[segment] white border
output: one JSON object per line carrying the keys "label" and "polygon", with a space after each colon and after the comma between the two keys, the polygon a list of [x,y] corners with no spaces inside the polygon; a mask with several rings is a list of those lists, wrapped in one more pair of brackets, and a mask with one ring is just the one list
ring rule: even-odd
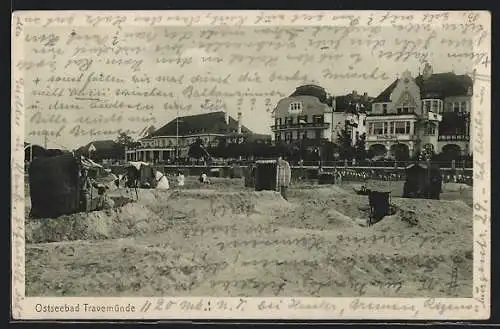
{"label": "white border", "polygon": [[[482,123],[482,129],[472,129],[474,147],[479,148],[478,139],[482,137],[484,153],[474,152],[474,238],[474,255],[473,298],[465,299],[435,298],[297,298],[305,303],[313,302],[319,305],[322,301],[336,306],[313,310],[294,310],[287,307],[293,298],[245,298],[244,308],[237,309],[241,298],[194,297],[190,298],[43,298],[25,297],[24,266],[25,255],[24,226],[24,109],[23,105],[24,91],[22,72],[17,69],[12,61],[12,140],[11,144],[12,192],[12,302],[11,306],[13,319],[26,319],[303,319],[376,319],[387,320],[406,319],[461,320],[488,319],[490,315],[490,124],[490,82],[479,79],[475,81],[473,105],[473,121]],[[86,15],[109,19],[100,22],[99,26],[117,26],[121,25],[148,26],[153,22],[157,25],[212,25],[216,16],[237,18],[225,21],[227,25],[341,25],[346,24],[345,20],[332,18],[351,14],[360,15],[367,19],[370,15],[384,15],[387,11],[198,11],[111,11],[105,12],[34,11],[30,12],[14,12],[12,19],[12,58],[20,58],[23,53],[23,31],[26,26],[40,26],[52,18],[74,17],[73,26],[83,26],[91,24],[86,20]],[[83,312],[83,303],[126,306],[133,305],[137,311],[146,304],[150,306],[148,311],[127,313]],[[80,313],[41,313],[36,311],[37,304],[80,304]],[[490,12],[450,12],[450,19],[462,23],[472,13],[480,15],[479,21],[490,30],[491,24]],[[261,311],[257,306],[264,300],[281,305],[280,311]],[[190,311],[181,309],[182,301],[201,302],[201,309]],[[323,15],[323,21],[303,20],[304,14]],[[478,67],[476,74],[491,77],[490,67]],[[214,306],[221,300],[227,301],[228,309],[224,311]],[[491,54],[491,31],[483,50]],[[151,18],[149,23],[133,19],[139,16]],[[412,14],[418,16],[427,13],[406,11],[397,14]],[[365,308],[353,307],[357,301],[364,304]],[[483,167],[483,177],[478,176],[479,165]],[[52,25],[68,26],[55,20]],[[162,305],[161,310],[155,310],[156,305]],[[269,19],[259,19],[265,16]]]}

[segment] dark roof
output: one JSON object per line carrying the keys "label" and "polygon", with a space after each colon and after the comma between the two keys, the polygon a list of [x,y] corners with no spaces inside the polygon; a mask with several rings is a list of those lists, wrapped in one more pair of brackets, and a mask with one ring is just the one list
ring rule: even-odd
{"label": "dark roof", "polygon": [[92,143],[97,150],[112,150],[118,147],[122,147],[119,144],[112,140],[96,140],[98,141],[93,141],[84,146],[78,149],[81,150],[88,151],[89,148]]}
{"label": "dark roof", "polygon": [[[415,81],[420,89],[422,98],[430,97],[435,98],[444,98],[454,96],[459,96],[466,95],[469,88],[472,88],[473,84],[472,79],[466,75],[457,75],[451,71],[447,73],[440,73],[432,74],[428,79],[424,79],[422,75],[416,76]],[[390,102],[390,96],[400,79],[397,79],[373,100],[373,102]]]}
{"label": "dark roof", "polygon": [[444,98],[446,97],[467,95],[468,89],[473,86],[473,81],[469,76],[465,75],[457,75],[451,72],[452,73],[445,73],[433,74],[428,80],[424,80],[422,76],[418,76],[415,80],[421,89],[421,93],[424,98],[428,94],[437,94],[436,97]]}
{"label": "dark roof", "polygon": [[381,102],[389,102],[390,100],[390,96],[392,92],[396,86],[399,80],[400,79],[397,79],[392,83],[373,100],[374,103]]}
{"label": "dark roof", "polygon": [[[208,134],[229,134],[237,131],[238,123],[235,119],[229,116],[229,124],[226,124],[225,119],[225,111],[219,111],[217,112],[204,113],[196,115],[179,117],[178,132],[180,136],[203,133]],[[175,136],[177,133],[177,117],[151,134],[150,137],[167,136]],[[250,130],[243,125],[241,126],[242,134],[253,134]]]}
{"label": "dark roof", "polygon": [[349,111],[355,112],[356,108],[356,103],[359,103],[360,105],[364,105],[364,108],[360,108],[361,112],[363,110],[368,111],[372,110],[370,104],[374,97],[369,97],[365,100],[363,95],[354,95],[351,93],[349,94],[335,97],[335,112],[351,112]]}
{"label": "dark roof", "polygon": [[297,96],[313,96],[319,99],[320,102],[323,103],[328,104],[329,98],[328,100],[327,94],[324,88],[320,86],[316,85],[308,84],[309,85],[304,85],[297,87],[295,91],[290,95],[290,97]]}

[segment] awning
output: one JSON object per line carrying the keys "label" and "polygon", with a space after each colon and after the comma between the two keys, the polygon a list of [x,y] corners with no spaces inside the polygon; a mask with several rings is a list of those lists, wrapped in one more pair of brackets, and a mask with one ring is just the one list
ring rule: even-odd
{"label": "awning", "polygon": [[90,159],[86,158],[82,156],[81,159],[81,163],[83,167],[87,169],[92,168],[103,168],[103,166],[97,163],[96,163]]}
{"label": "awning", "polygon": [[416,166],[420,167],[424,169],[426,169],[429,167],[425,164],[419,163],[415,164],[411,164],[406,167],[406,169],[410,169]]}
{"label": "awning", "polygon": [[140,170],[140,167],[144,165],[144,166],[148,166],[149,164],[145,162],[139,161],[131,161],[130,160],[129,165],[133,166],[138,170]]}

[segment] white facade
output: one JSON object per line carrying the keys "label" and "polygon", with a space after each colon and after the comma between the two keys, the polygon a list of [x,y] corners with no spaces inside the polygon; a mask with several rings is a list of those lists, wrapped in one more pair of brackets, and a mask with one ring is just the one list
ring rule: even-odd
{"label": "white facade", "polygon": [[471,152],[468,135],[470,122],[465,123],[467,133],[463,135],[443,134],[444,127],[443,118],[447,113],[458,112],[470,113],[471,95],[447,97],[432,96],[432,92],[426,92],[427,96],[421,97],[422,93],[419,86],[408,70],[401,77],[392,91],[388,101],[375,101],[372,105],[372,112],[366,119],[366,126],[367,132],[366,147],[377,155],[393,156],[398,148],[406,149],[410,156],[425,148],[431,148],[438,154],[451,143],[460,148],[462,154]]}

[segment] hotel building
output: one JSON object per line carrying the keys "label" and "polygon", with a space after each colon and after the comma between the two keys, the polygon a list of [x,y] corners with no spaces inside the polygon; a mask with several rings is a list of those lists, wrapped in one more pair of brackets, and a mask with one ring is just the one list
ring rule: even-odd
{"label": "hotel building", "polygon": [[335,97],[330,96],[322,87],[310,84],[298,87],[290,96],[280,100],[273,111],[274,124],[271,128],[273,141],[278,142],[292,143],[296,141],[305,139],[312,140],[314,144],[319,145],[320,141],[324,141],[337,142],[338,133],[346,127],[352,134],[354,144],[355,138],[366,131],[364,123],[366,115],[364,109],[370,109],[369,104],[371,99],[366,94],[362,95],[358,95],[356,91],[348,95]]}
{"label": "hotel building", "polygon": [[189,116],[178,117],[172,120],[162,127],[153,132],[149,135],[139,140],[140,144],[138,148],[126,150],[127,161],[166,162],[173,161],[177,158],[188,158],[188,154],[190,145],[199,140],[207,148],[217,146],[221,138],[225,138],[228,143],[241,143],[249,136],[266,138],[264,135],[255,134],[242,124],[242,114],[239,112],[236,120],[224,111],[219,111]]}
{"label": "hotel building", "polygon": [[452,73],[443,73],[433,74],[431,65],[426,65],[423,74],[414,78],[409,71],[405,71],[402,75],[373,100],[371,113],[366,118],[367,130],[366,147],[376,156],[394,157],[397,153],[412,156],[424,149],[432,149],[435,153],[448,152],[458,155],[472,154],[471,144],[469,139],[472,90],[472,80],[469,76]]}

